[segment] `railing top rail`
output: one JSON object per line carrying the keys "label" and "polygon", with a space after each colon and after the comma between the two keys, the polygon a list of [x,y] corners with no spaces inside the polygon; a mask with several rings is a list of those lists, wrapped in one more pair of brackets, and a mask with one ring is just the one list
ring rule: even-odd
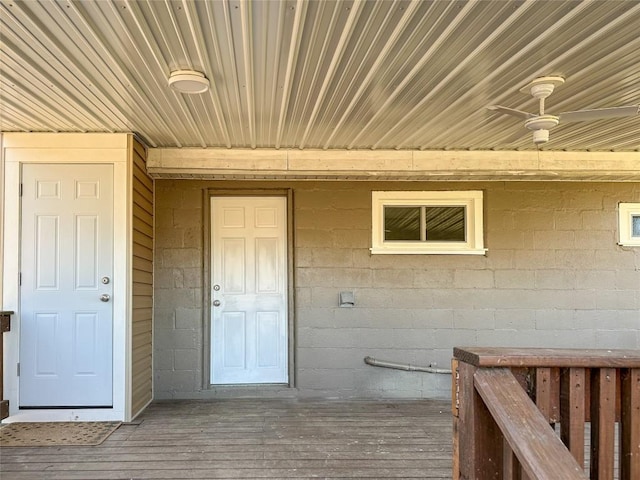
{"label": "railing top rail", "polygon": [[453,356],[460,361],[478,367],[573,367],[596,368],[640,368],[640,350],[577,349],[518,348],[471,347],[455,347]]}

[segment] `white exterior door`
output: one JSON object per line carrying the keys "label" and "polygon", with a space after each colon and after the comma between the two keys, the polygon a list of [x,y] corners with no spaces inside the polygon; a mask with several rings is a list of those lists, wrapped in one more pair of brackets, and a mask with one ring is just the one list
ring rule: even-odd
{"label": "white exterior door", "polygon": [[286,197],[212,197],[211,202],[211,240],[212,244],[211,319],[211,384],[288,383],[287,284]]}
{"label": "white exterior door", "polygon": [[25,164],[22,171],[22,235],[21,266],[19,407],[107,407],[113,405],[112,382],[112,342],[113,320],[111,297],[113,281],[113,167],[109,165]]}

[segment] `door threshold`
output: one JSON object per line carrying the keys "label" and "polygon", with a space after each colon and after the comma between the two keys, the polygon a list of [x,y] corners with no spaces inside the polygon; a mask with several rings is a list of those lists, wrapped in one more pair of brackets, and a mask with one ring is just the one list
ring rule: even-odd
{"label": "door threshold", "polygon": [[219,384],[210,384],[210,388],[227,388],[225,387],[234,388],[234,387],[241,388],[289,388],[289,384],[284,382],[282,383],[241,383]]}
{"label": "door threshold", "polygon": [[111,405],[99,406],[84,406],[78,405],[80,406],[20,406],[18,410],[63,410],[78,409],[76,410],[85,409],[111,409],[114,407]]}
{"label": "door threshold", "polygon": [[[201,399],[203,400],[226,399],[239,399],[296,398],[298,397],[298,389],[287,384],[238,384],[236,385],[211,385],[207,388],[197,392],[193,392],[186,395],[180,396],[180,399],[191,400]],[[176,400],[179,398],[173,397],[165,397],[159,396],[156,400]]]}
{"label": "door threshold", "polygon": [[124,421],[125,419],[123,411],[112,408],[73,408],[63,409],[57,408],[47,409],[43,408],[39,409],[23,408],[19,408],[17,412],[12,412],[9,417],[3,420],[2,423],[27,422],[72,422],[79,421],[83,422],[94,421]]}

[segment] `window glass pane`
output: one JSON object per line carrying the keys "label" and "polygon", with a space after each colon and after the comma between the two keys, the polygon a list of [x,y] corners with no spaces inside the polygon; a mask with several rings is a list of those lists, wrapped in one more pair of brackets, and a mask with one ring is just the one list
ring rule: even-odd
{"label": "window glass pane", "polygon": [[451,207],[434,207],[430,206],[426,208],[426,237],[427,241],[459,241],[464,242],[466,238],[465,231],[465,207],[461,206]]}
{"label": "window glass pane", "polygon": [[384,206],[384,241],[395,240],[401,240],[408,241],[415,240],[420,241],[420,215],[421,207],[398,207]]}
{"label": "window glass pane", "polygon": [[640,237],[640,215],[633,215],[632,218],[632,227],[631,232],[632,230],[631,236],[634,237]]}

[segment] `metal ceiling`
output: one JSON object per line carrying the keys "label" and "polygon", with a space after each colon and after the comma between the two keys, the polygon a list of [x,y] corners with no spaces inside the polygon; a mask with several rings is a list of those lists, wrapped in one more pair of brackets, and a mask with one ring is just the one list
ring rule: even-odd
{"label": "metal ceiling", "polygon": [[[0,130],[5,131],[86,132],[135,132],[151,147],[295,148],[304,149],[495,149],[500,150],[535,149],[529,133],[518,119],[490,112],[484,107],[495,104],[536,112],[536,101],[518,90],[536,76],[555,74],[567,79],[546,102],[549,113],[640,103],[640,1],[450,1],[446,0],[294,1],[174,0],[30,1],[0,0]],[[560,125],[551,131],[551,140],[543,149],[613,151],[640,150],[640,115],[633,118]],[[186,96],[169,89],[167,80],[171,71],[188,68],[202,70],[213,85],[208,93]]]}

